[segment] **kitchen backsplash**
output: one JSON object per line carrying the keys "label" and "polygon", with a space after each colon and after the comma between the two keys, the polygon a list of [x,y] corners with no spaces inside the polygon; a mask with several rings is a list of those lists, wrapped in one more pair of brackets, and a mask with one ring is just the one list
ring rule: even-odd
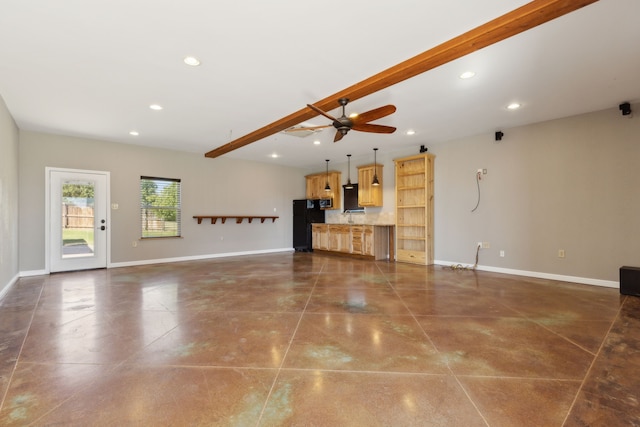
{"label": "kitchen backsplash", "polygon": [[384,225],[395,224],[395,216],[394,212],[380,212],[350,213],[332,212],[326,211],[325,221],[326,223],[341,224],[369,224],[373,225],[378,224]]}

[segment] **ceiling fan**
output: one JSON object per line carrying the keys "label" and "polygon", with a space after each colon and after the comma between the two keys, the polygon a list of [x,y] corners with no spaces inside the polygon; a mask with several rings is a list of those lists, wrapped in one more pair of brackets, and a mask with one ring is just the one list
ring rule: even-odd
{"label": "ceiling fan", "polygon": [[317,107],[311,104],[307,104],[308,107],[331,120],[334,122],[330,125],[296,128],[292,128],[292,130],[314,130],[333,126],[337,131],[334,138],[334,142],[339,141],[351,130],[375,133],[393,133],[397,129],[394,127],[368,123],[374,120],[388,116],[396,111],[396,107],[392,105],[388,105],[365,112],[352,117],[348,117],[345,112],[345,106],[349,103],[349,98],[340,98],[338,102],[342,107],[342,116],[338,118],[333,117]]}

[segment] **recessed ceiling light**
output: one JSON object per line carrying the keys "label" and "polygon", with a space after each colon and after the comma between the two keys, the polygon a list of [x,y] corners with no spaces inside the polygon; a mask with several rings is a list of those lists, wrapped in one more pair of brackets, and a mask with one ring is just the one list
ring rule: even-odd
{"label": "recessed ceiling light", "polygon": [[200,64],[200,59],[199,61],[196,57],[190,56],[188,56],[183,59],[184,63],[190,66],[199,66]]}
{"label": "recessed ceiling light", "polygon": [[412,129],[406,131],[406,135],[414,135],[416,133],[415,130],[410,130]]}
{"label": "recessed ceiling light", "polygon": [[151,104],[149,107],[150,109],[158,111],[163,109],[163,107],[161,105],[157,104]]}
{"label": "recessed ceiling light", "polygon": [[129,132],[130,135],[135,136],[139,136],[139,132],[137,131],[132,130],[132,131]]}
{"label": "recessed ceiling light", "polygon": [[278,154],[274,153],[269,157],[276,158],[280,157]]}
{"label": "recessed ceiling light", "polygon": [[321,143],[321,141],[319,140],[314,140],[313,144],[316,145],[320,145]]}
{"label": "recessed ceiling light", "polygon": [[471,78],[475,76],[475,72],[471,71],[467,71],[463,73],[459,76],[462,79],[467,79]]}
{"label": "recessed ceiling light", "polygon": [[521,107],[521,104],[515,102],[510,104],[507,107],[507,109],[511,110],[515,110]]}

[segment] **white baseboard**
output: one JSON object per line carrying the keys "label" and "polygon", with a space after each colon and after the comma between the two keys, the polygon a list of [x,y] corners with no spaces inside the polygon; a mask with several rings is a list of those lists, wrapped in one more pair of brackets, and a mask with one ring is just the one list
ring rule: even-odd
{"label": "white baseboard", "polygon": [[25,277],[36,276],[45,275],[49,274],[49,272],[45,270],[34,270],[30,271],[22,271],[19,273],[19,277]]}
{"label": "white baseboard", "polygon": [[[598,279],[569,276],[546,273],[520,270],[495,267],[477,265],[476,270],[507,274],[530,277],[545,279],[568,282],[614,288],[619,288],[619,282],[613,281],[609,281]],[[448,266],[459,265],[466,265],[461,263],[436,260],[433,262],[438,265]]]}
{"label": "white baseboard", "polygon": [[16,283],[21,275],[17,274],[0,290],[0,299],[1,301],[4,297],[9,291]]}
{"label": "white baseboard", "polygon": [[238,256],[254,255],[285,252],[293,252],[294,248],[282,248],[278,249],[274,249],[250,251],[224,253],[201,255],[169,258],[123,262],[110,263],[109,268],[113,268],[144,265],[177,262],[200,260],[207,259],[222,258]]}
{"label": "white baseboard", "polygon": [[[597,279],[553,274],[495,267],[478,265],[476,270],[546,279],[614,288],[619,288],[619,282]],[[294,248],[280,248],[274,249],[223,253],[181,257],[134,261],[128,262],[110,263],[108,267],[113,268],[154,264],[220,258],[239,256],[254,255],[285,252],[294,252]],[[11,280],[0,292],[1,299],[17,281],[19,277],[26,277],[44,275],[49,273],[45,270],[34,270],[30,271],[22,271]],[[465,265],[461,263],[447,261],[435,260],[435,264],[444,266]]]}

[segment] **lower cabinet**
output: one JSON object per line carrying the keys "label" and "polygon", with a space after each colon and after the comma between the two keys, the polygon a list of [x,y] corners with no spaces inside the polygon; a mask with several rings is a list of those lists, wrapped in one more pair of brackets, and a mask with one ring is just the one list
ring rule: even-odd
{"label": "lower cabinet", "polygon": [[352,253],[365,255],[374,256],[374,227],[370,225],[365,225],[361,226],[352,226],[351,231]]}
{"label": "lower cabinet", "polygon": [[313,249],[360,255],[375,256],[374,233],[374,226],[370,225],[353,225],[331,224],[312,224],[312,245]]}
{"label": "lower cabinet", "polygon": [[312,224],[312,248],[319,250],[329,250],[329,243],[328,239],[329,235],[328,230],[328,224]]}
{"label": "lower cabinet", "polygon": [[351,249],[350,228],[348,225],[329,225],[328,228],[329,250],[339,252],[351,253]]}
{"label": "lower cabinet", "polygon": [[362,243],[363,241],[362,254],[365,255],[375,256],[374,236],[374,226],[365,226],[363,230],[363,234]]}
{"label": "lower cabinet", "polygon": [[363,245],[362,244],[363,227],[359,226],[351,226],[351,237],[352,253],[357,254],[362,254]]}

